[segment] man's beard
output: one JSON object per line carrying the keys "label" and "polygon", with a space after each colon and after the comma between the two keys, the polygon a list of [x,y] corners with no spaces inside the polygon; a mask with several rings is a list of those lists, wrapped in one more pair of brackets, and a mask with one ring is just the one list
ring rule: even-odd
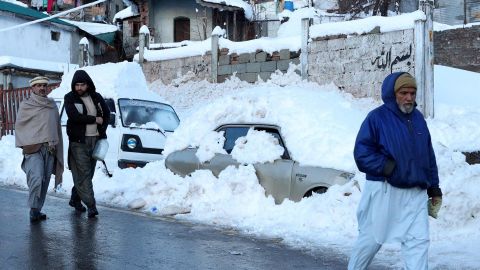
{"label": "man's beard", "polygon": [[37,92],[33,91],[32,92],[37,95],[42,97],[46,97],[47,95],[47,91],[45,90],[38,90]]}
{"label": "man's beard", "polygon": [[404,105],[399,105],[399,109],[405,114],[407,114],[411,113],[414,109],[414,105],[412,104],[402,104]]}

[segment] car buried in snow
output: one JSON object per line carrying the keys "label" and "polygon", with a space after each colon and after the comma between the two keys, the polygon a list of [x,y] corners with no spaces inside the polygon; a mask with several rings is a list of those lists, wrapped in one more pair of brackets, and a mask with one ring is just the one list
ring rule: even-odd
{"label": "car buried in snow", "polygon": [[165,160],[165,166],[174,173],[183,177],[187,176],[197,170],[210,170],[217,178],[222,170],[232,165],[237,167],[243,165],[233,158],[231,153],[237,139],[246,135],[250,129],[258,131],[264,131],[278,140],[279,145],[283,147],[284,151],[280,158],[270,162],[253,164],[260,184],[265,190],[266,195],[272,195],[276,204],[280,204],[284,199],[288,199],[297,202],[303,198],[311,196],[314,193],[322,193],[326,192],[328,188],[335,184],[342,185],[353,179],[354,174],[344,171],[334,169],[315,166],[303,166],[296,161],[292,159],[281,135],[281,131],[280,127],[274,125],[258,124],[248,124],[224,124],[214,130],[218,132],[222,132],[225,139],[223,148],[227,154],[216,153],[214,157],[208,161],[200,162],[196,154],[198,148],[188,148],[170,153]]}

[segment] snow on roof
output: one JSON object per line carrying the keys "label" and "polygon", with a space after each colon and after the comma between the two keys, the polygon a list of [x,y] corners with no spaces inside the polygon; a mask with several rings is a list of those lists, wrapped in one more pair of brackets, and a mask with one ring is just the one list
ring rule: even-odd
{"label": "snow on roof", "polygon": [[139,15],[140,14],[136,11],[133,10],[135,9],[131,6],[128,7],[122,10],[115,14],[114,19],[113,17],[113,22],[115,22],[117,20],[123,20],[127,18]]}
{"label": "snow on roof", "polygon": [[114,32],[118,30],[118,28],[116,25],[104,24],[100,23],[82,22],[75,21],[63,19],[62,20],[67,22],[76,26],[82,30],[90,34],[95,36],[101,34]]}
{"label": "snow on roof", "polygon": [[10,56],[0,56],[0,68],[7,67],[13,67],[34,70],[44,71],[58,73],[62,73],[66,71],[71,70],[77,67],[77,65],[73,64],[58,62],[47,61],[41,60],[36,60],[27,58],[23,58]]}
{"label": "snow on roof", "polygon": [[203,0],[201,1],[211,3],[227,6],[237,7],[243,9],[245,14],[245,17],[250,20],[253,18],[253,10],[251,5],[242,0]]}
{"label": "snow on roof", "polygon": [[[165,103],[168,103],[157,94],[149,90],[147,84],[143,71],[138,63],[124,61],[120,63],[110,63],[99,65],[83,67],[82,69],[86,71],[92,79],[95,85],[97,91],[105,97],[112,98],[125,98],[149,100]],[[49,95],[54,98],[62,98],[67,93],[71,91],[71,82],[76,69],[64,74],[60,86]]]}

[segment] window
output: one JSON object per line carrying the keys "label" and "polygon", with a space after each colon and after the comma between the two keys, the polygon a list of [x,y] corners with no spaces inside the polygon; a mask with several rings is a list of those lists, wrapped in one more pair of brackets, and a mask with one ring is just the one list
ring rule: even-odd
{"label": "window", "polygon": [[51,31],[51,40],[58,41],[59,41],[60,37],[60,32],[55,31]]}
{"label": "window", "polygon": [[130,22],[131,30],[131,36],[134,37],[138,37],[139,35],[140,26],[140,22],[136,21],[130,21],[129,24]]}
{"label": "window", "polygon": [[282,159],[290,159],[289,155],[284,144],[282,139],[277,129],[273,128],[257,127],[256,126],[255,130],[262,131],[264,131],[268,133],[278,140],[280,146],[283,147],[284,151],[284,152],[282,155]]}
{"label": "window", "polygon": [[233,149],[235,145],[235,141],[240,137],[246,136],[248,132],[249,128],[250,127],[226,127],[219,130],[220,131],[224,131],[225,142],[224,143],[224,148],[229,155]]}
{"label": "window", "polygon": [[180,42],[186,40],[190,40],[190,19],[185,17],[178,17],[174,19],[174,42]]}
{"label": "window", "polygon": [[[231,127],[223,127],[217,130],[220,131],[224,131],[225,142],[223,147],[229,155],[233,149],[235,145],[235,141],[240,137],[246,136],[250,128],[250,127],[246,126],[236,127],[229,126]],[[277,129],[273,128],[265,127],[254,127],[255,130],[260,131],[264,131],[268,133],[278,140],[280,146],[282,146],[285,150],[282,156],[282,159],[290,159],[288,152],[279,133]]]}
{"label": "window", "polygon": [[156,125],[166,131],[172,132],[179,124],[179,120],[173,108],[169,105],[153,101],[126,99],[119,99],[119,108],[123,125],[127,127],[148,128]]}

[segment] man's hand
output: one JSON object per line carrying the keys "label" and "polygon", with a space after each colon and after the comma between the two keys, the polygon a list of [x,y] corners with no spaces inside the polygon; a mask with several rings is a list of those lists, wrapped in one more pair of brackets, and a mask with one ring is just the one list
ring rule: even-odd
{"label": "man's hand", "polygon": [[96,123],[101,125],[102,123],[103,125],[103,118],[101,117],[96,117]]}
{"label": "man's hand", "polygon": [[441,207],[442,203],[442,197],[440,196],[434,196],[436,197],[431,197],[428,201],[428,214],[434,218],[436,218],[438,217],[438,213]]}

